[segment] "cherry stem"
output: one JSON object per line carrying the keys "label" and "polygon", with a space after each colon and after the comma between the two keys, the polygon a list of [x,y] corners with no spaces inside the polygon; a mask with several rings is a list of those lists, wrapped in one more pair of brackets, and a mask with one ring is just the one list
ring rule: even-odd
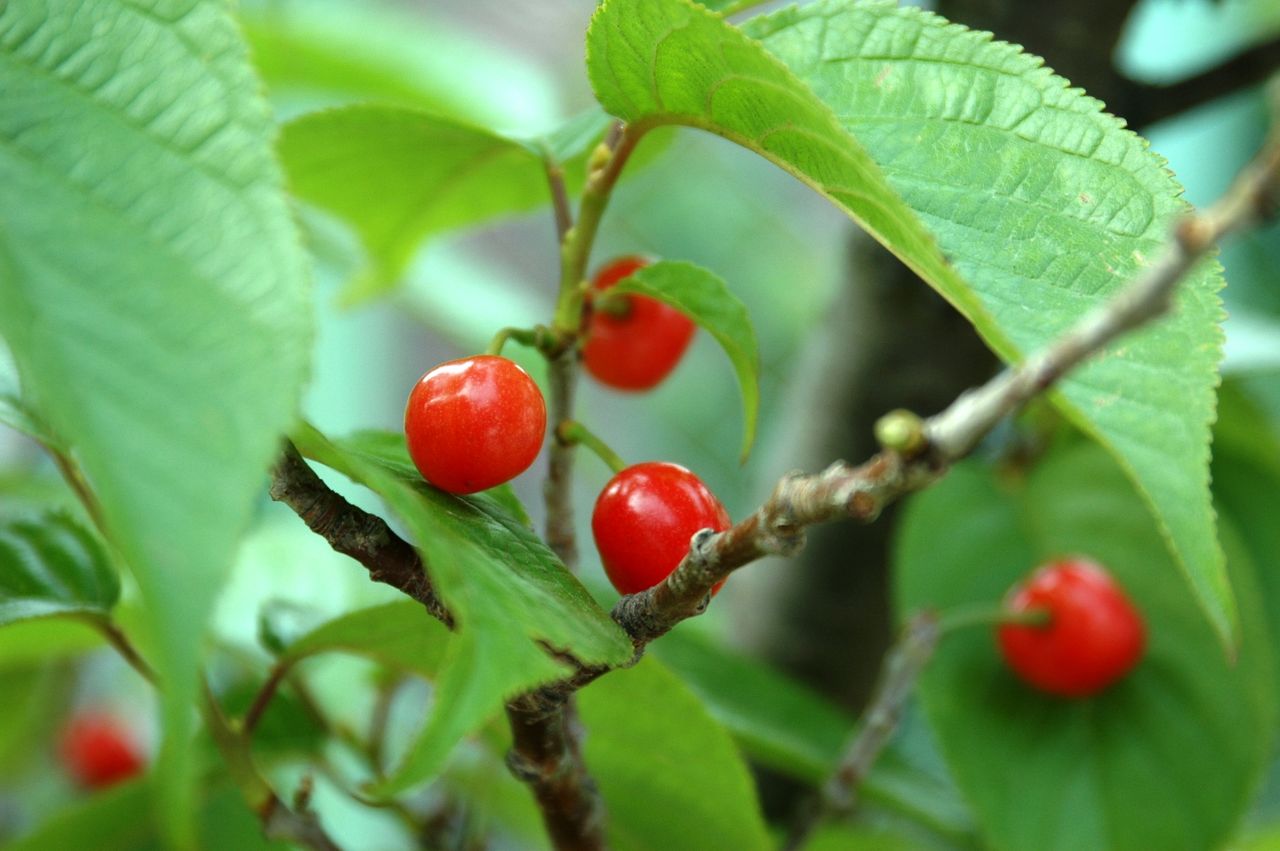
{"label": "cherry stem", "polygon": [[956,607],[942,613],[939,623],[939,632],[944,635],[956,630],[974,626],[993,626],[1016,625],[1046,627],[1051,623],[1051,613],[1045,608],[1034,608],[1019,612],[1011,611],[1002,604],[975,603]]}
{"label": "cherry stem", "polygon": [[532,329],[527,329],[512,327],[504,327],[495,334],[485,352],[489,355],[500,355],[505,344],[509,341],[522,345],[544,351],[551,347],[553,334],[544,326],[538,326]]}
{"label": "cherry stem", "polygon": [[600,438],[579,422],[574,420],[566,420],[559,423],[555,431],[556,439],[566,446],[582,445],[594,452],[614,473],[620,472],[627,467],[627,463]]}

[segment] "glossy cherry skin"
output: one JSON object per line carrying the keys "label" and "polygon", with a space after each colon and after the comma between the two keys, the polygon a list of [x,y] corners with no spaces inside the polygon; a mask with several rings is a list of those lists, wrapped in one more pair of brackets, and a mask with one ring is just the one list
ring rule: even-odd
{"label": "glossy cherry skin", "polygon": [[[638,391],[650,389],[662,381],[677,365],[695,333],[695,324],[689,317],[677,310],[650,297],[632,294],[624,297],[629,308],[624,315],[613,315],[601,310],[592,311],[583,351],[583,360],[587,371],[599,382],[619,390]],[[650,263],[643,257],[629,256],[614,260],[599,271],[592,282],[592,292],[604,291]]]}
{"label": "glossy cherry skin", "polygon": [[58,745],[58,755],[63,766],[79,786],[89,789],[100,789],[116,784],[140,773],[145,763],[134,740],[119,720],[105,713],[87,711],[74,717],[63,731]]}
{"label": "glossy cherry skin", "polygon": [[1039,609],[1048,612],[1049,622],[1044,625],[1002,625],[998,630],[998,644],[1007,663],[1023,680],[1044,691],[1066,697],[1084,697],[1096,694],[1127,674],[1141,660],[1145,647],[1145,627],[1142,617],[1122,589],[1102,566],[1081,557],[1049,563],[1039,568],[1029,579],[1013,588],[1006,600],[1006,608],[1014,613]]}
{"label": "glossy cherry skin", "polygon": [[546,428],[546,406],[541,392],[529,375],[515,363],[499,356],[481,355],[442,363],[425,374],[410,392],[405,414],[405,430],[408,452],[421,474],[431,484],[452,494],[471,494],[506,482],[530,467],[542,447]]}
{"label": "glossy cherry skin", "polygon": [[658,584],[677,567],[689,550],[691,537],[701,529],[726,530],[732,523],[724,507],[699,478],[684,467],[668,462],[644,462],[626,468],[612,477],[597,499],[592,516],[593,535],[607,576],[621,594],[637,593]]}

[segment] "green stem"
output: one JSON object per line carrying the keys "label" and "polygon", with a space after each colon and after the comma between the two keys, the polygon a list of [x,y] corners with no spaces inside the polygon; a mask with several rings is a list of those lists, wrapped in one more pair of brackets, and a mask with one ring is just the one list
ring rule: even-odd
{"label": "green stem", "polygon": [[579,422],[572,420],[565,420],[556,426],[556,439],[566,445],[582,445],[593,451],[614,473],[620,472],[627,467],[626,462],[617,454],[600,438]]}
{"label": "green stem", "polygon": [[554,316],[553,327],[557,332],[576,337],[581,325],[585,301],[587,264],[599,225],[621,172],[636,145],[648,129],[645,124],[623,126],[614,144],[601,165],[589,175],[583,193],[577,223],[566,232],[561,243],[562,274],[559,293]]}
{"label": "green stem", "polygon": [[1050,622],[1050,612],[1045,609],[1032,609],[1020,612],[1010,611],[1001,604],[981,603],[975,603],[955,607],[941,614],[939,625],[939,632],[944,635],[956,630],[972,626],[995,626],[1012,625],[1047,626]]}
{"label": "green stem", "polygon": [[489,355],[500,355],[504,346],[509,340],[528,347],[540,348],[546,335],[543,328],[526,329],[511,327],[504,327],[497,332],[487,348],[485,353]]}

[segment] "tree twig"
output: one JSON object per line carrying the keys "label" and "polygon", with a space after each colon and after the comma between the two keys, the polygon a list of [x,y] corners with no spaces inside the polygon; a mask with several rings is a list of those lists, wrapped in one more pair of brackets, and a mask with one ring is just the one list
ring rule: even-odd
{"label": "tree twig", "polygon": [[[514,740],[507,762],[515,776],[530,786],[551,839],[558,849],[603,849],[604,807],[580,753],[572,686],[557,684],[509,702],[507,714]],[[576,225],[561,233],[561,279],[553,326],[567,345],[549,362],[550,421],[556,433],[562,423],[572,422],[580,366],[577,342],[584,320],[584,281],[591,248],[613,188],[644,130],[614,124],[592,159]],[[572,499],[572,473],[576,451],[573,443],[553,439],[544,494],[547,512],[545,537],[550,548],[570,570],[577,570],[578,556]]]}
{"label": "tree twig", "polygon": [[512,748],[507,756],[507,764],[514,775],[531,788],[554,847],[563,851],[594,851],[604,848],[604,812],[596,785],[582,759],[576,710],[570,693],[548,703],[544,694],[535,692],[508,703],[507,714],[513,737]]}
{"label": "tree twig", "polygon": [[391,530],[385,521],[354,506],[328,487],[303,459],[291,443],[286,443],[273,471],[269,492],[272,499],[283,503],[293,509],[309,528],[327,541],[333,549],[356,560],[368,570],[371,580],[392,586],[421,603],[430,614],[452,629],[454,625],[453,617],[436,594],[417,550]]}
{"label": "tree twig", "polygon": [[917,680],[933,655],[940,635],[939,619],[934,612],[920,612],[908,622],[899,639],[886,656],[870,702],[862,718],[861,725],[851,741],[837,767],[813,803],[803,810],[793,826],[783,847],[787,851],[796,851],[802,847],[816,827],[830,815],[849,813],[856,807],[858,790],[900,723],[903,712]]}

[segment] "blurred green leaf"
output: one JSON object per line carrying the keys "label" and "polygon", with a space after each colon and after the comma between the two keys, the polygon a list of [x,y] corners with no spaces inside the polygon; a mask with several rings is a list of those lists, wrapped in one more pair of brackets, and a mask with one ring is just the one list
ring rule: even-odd
{"label": "blurred green leaf", "polygon": [[817,830],[812,838],[803,847],[804,851],[916,851],[919,847],[915,842],[904,836],[882,829],[836,825],[828,825]]}
{"label": "blurred green leaf", "polygon": [[[832,774],[855,729],[852,719],[808,688],[752,659],[733,652],[691,629],[677,629],[652,646],[650,652],[681,678],[754,761],[818,787]],[[865,800],[899,814],[953,841],[967,838],[973,828],[963,803],[927,736],[928,729],[909,712],[892,743],[876,764],[861,790]]]}
{"label": "blurred green leaf", "polygon": [[731,849],[738,851],[773,848],[761,814],[750,774],[727,731],[713,719],[694,694],[654,659],[646,659],[634,667],[610,673],[578,693],[578,707],[587,732],[584,745],[585,760],[599,786],[610,817],[606,829],[609,846],[621,851]]}
{"label": "blurred green leaf", "polygon": [[110,0],[52,0],[34,4],[6,4],[0,19],[0,85],[7,106],[0,114],[0,324],[19,370],[26,405],[71,447],[101,503],[108,536],[137,576],[147,606],[147,624],[164,688],[165,747],[162,752],[159,807],[174,842],[189,840],[191,765],[187,749],[204,624],[281,432],[294,416],[310,353],[306,266],[272,153],[273,126],[234,23],[224,3],[167,3],[160,7]]}
{"label": "blurred green leaf", "polygon": [[47,741],[53,725],[60,717],[60,710],[70,698],[70,680],[64,671],[45,665],[40,667],[0,668],[0,694],[21,695],[21,699],[0,700],[0,777],[19,778],[25,765],[45,755],[32,743]]}
{"label": "blurred green leaf", "polygon": [[710,713],[732,733],[743,749],[757,761],[815,785],[825,780],[835,767],[843,746],[853,730],[853,721],[827,701],[800,684],[750,658],[735,654],[693,631],[680,628],[653,645],[651,652],[680,678],[701,699]]}
{"label": "blurred green leaf", "polygon": [[664,261],[643,268],[614,286],[610,291],[619,294],[634,293],[654,298],[683,312],[714,337],[728,356],[738,379],[744,410],[744,430],[741,457],[744,462],[755,439],[759,408],[759,382],[760,362],[755,332],[746,308],[724,281],[710,271],[689,263]]}
{"label": "blurred green leaf", "polygon": [[1144,616],[1149,646],[1138,668],[1104,692],[1088,699],[1068,700],[1040,693],[1016,678],[1003,664],[989,629],[971,628],[948,635],[921,681],[921,696],[950,766],[992,845],[1003,848],[1198,849],[1218,846],[1237,823],[1270,752],[1275,706],[1270,647],[1248,560],[1228,523],[1222,526],[1233,579],[1241,589],[1242,632],[1239,659],[1226,661],[1186,586],[1168,581],[1168,554],[1144,506],[1113,461],[1094,445],[1081,442],[1045,457],[1024,481],[1000,482],[974,462],[956,467],[938,486],[912,500],[898,543],[898,604],[901,612],[977,603],[996,604],[1012,584],[1046,559],[1079,552],[1099,560],[1115,574]]}
{"label": "blurred green leaf", "polygon": [[[688,0],[606,0],[588,33],[588,67],[597,97],[608,111],[640,127],[680,124],[713,132],[765,156],[833,201],[961,311],[1002,359],[1013,362],[1047,342],[1126,283],[1160,251],[1174,219],[1188,208],[1163,162],[1117,120],[1030,55],[920,10],[890,3],[825,0],[751,19],[739,30]],[[1189,277],[1173,319],[1130,337],[1065,381],[1054,397],[1070,418],[1112,450],[1138,485],[1209,618],[1227,645],[1235,638],[1235,608],[1217,539],[1208,488],[1208,443],[1221,345],[1220,270],[1208,261]]]}
{"label": "blurred green leaf", "polygon": [[1276,678],[1280,682],[1280,646],[1275,629],[1280,627],[1280,569],[1280,524],[1276,520],[1276,507],[1280,502],[1280,441],[1262,411],[1258,409],[1235,382],[1226,382],[1220,394],[1221,416],[1215,427],[1213,486],[1219,515],[1236,529],[1253,562],[1259,568],[1257,578],[1268,623],[1272,625],[1273,662],[1276,666]]}
{"label": "blurred green leaf", "polygon": [[38,826],[34,832],[6,846],[7,851],[50,851],[54,849],[93,849],[97,851],[136,851],[149,845],[154,831],[154,823],[151,817],[149,791],[145,780],[133,780],[96,793],[78,802],[60,809]]}
{"label": "blurred green leaf", "polygon": [[[149,810],[150,798],[146,780],[134,780],[95,793],[55,812],[28,835],[6,846],[6,851],[53,851],[57,849],[91,849],[95,851],[160,851],[168,847],[156,834]],[[292,846],[263,838],[261,823],[245,805],[238,791],[223,781],[217,781],[202,802],[197,829],[201,848],[243,851],[281,851]]]}
{"label": "blurred green leaf", "polygon": [[80,620],[51,619],[15,622],[0,629],[0,668],[17,667],[25,665],[45,663],[62,658],[79,655],[102,647],[106,640],[98,629]]}
{"label": "blurred green leaf", "polygon": [[550,76],[520,54],[470,34],[430,8],[409,9],[371,0],[269,0],[265,3],[248,0],[237,5],[256,67],[275,100],[330,106],[349,101],[375,101],[382,104],[418,108],[515,131],[541,128],[558,113],[557,93]]}
{"label": "blurred green leaf", "polygon": [[57,512],[30,519],[13,519],[0,522],[0,626],[18,621],[60,615],[82,615],[107,616],[120,596],[119,581],[108,555],[98,538],[65,513]]}
{"label": "blurred green leaf", "polygon": [[[411,109],[362,105],[339,108],[306,115],[286,125],[279,147],[294,191],[303,199],[338,216],[355,228],[370,256],[370,266],[355,279],[344,296],[351,303],[379,295],[395,286],[421,242],[432,234],[535,208],[550,201],[548,180],[541,153],[543,142],[524,142],[449,118]],[[597,110],[577,120],[556,141],[571,192],[581,184],[586,154],[605,131],[609,118]]]}
{"label": "blurred green leaf", "polygon": [[388,666],[417,674],[427,679],[433,679],[438,674],[445,650],[452,636],[447,628],[428,614],[423,606],[416,601],[404,600],[356,611],[326,623],[294,641],[286,649],[280,660],[283,664],[292,665],[309,656],[327,652],[341,651],[366,657]]}
{"label": "blurred green leaf", "polygon": [[567,674],[569,670],[546,651],[571,654],[586,664],[623,664],[633,652],[626,636],[522,520],[506,513],[500,502],[483,493],[464,498],[450,496],[427,485],[410,465],[402,446],[392,459],[388,457],[388,438],[364,433],[334,444],[307,426],[294,435],[301,452],[377,492],[407,526],[442,600],[457,620],[457,635],[448,645],[436,684],[432,713],[403,765],[373,792],[389,796],[435,775],[456,743],[496,712],[504,699]]}

